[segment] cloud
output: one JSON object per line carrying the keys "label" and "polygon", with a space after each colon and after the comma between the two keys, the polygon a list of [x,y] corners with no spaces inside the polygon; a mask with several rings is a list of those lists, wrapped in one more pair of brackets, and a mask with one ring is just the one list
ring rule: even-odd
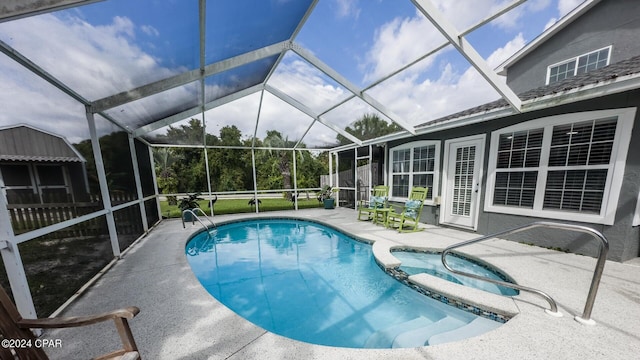
{"label": "cloud", "polygon": [[[451,21],[458,30],[461,31],[486,18],[513,2],[512,0],[477,0],[473,2],[473,6],[469,6],[461,5],[459,1],[443,0],[432,0],[434,4],[442,13],[445,17]],[[527,14],[540,11],[550,6],[551,0],[530,0],[507,12],[492,22],[493,25],[503,29],[514,29],[521,26],[523,17]]]}
{"label": "cloud", "polygon": [[[401,74],[382,83],[371,90],[371,94],[382,103],[389,104],[390,109],[404,120],[415,125],[444,116],[498,99],[499,95],[473,67],[469,66],[463,69],[456,69],[455,65],[445,59],[435,62],[439,68],[440,74],[438,78],[421,80],[417,73]],[[503,46],[495,50],[486,60],[490,67],[495,67],[523,46],[525,42],[522,34],[519,34]]]}
{"label": "cloud", "polygon": [[565,15],[574,9],[583,2],[585,1],[583,0],[558,0],[558,6],[559,16],[561,17]]}
{"label": "cloud", "polygon": [[[46,14],[0,24],[0,37],[12,46],[91,101],[177,74],[185,69],[162,68],[155,58],[136,45],[136,34],[159,35],[154,27],[136,25],[127,17],[114,17],[109,25],[95,26],[73,15],[63,18]],[[426,59],[372,89],[370,93],[403,119],[416,124],[494,99],[499,97],[475,70],[446,61],[448,49]],[[7,105],[0,114],[0,125],[13,124],[19,119],[58,129],[79,138],[86,136],[85,119],[84,110],[82,106],[5,57],[0,58],[0,99]],[[394,18],[377,29],[365,60],[360,64],[363,76],[368,82],[385,76],[445,42],[444,38],[420,12],[410,16]],[[303,103],[315,112],[320,113],[351,94],[300,58],[284,58],[269,83]],[[312,119],[285,103],[265,94],[257,135],[262,138],[267,130],[275,129],[292,139],[298,139],[308,128]],[[226,105],[206,114],[208,129],[212,130],[227,125],[237,125],[245,136],[254,134],[258,109],[259,93]],[[456,7],[447,0],[435,0],[438,7],[460,29],[466,28],[503,4],[504,0],[480,0],[471,7]],[[180,88],[127,106],[127,116],[149,117],[151,111],[166,108],[166,104],[194,96],[188,88]],[[357,98],[322,117],[343,128],[367,112],[375,111]],[[335,141],[336,132],[317,122],[303,140],[310,146],[321,146]],[[497,65],[512,52],[523,45],[522,35],[518,34],[508,43],[493,52],[486,61],[492,66]],[[338,15],[357,17],[360,12],[358,0],[336,0]],[[530,0],[531,6],[543,7],[549,0]],[[436,66],[438,71],[436,76],[425,80],[425,74]],[[504,16],[520,19],[516,13]]]}
{"label": "cloud", "polygon": [[[127,17],[114,17],[111,23],[101,26],[94,26],[69,13],[65,17],[46,14],[0,24],[0,38],[49,73],[88,100],[95,100],[176,74],[184,69],[170,69],[160,66],[154,58],[135,45],[135,35],[138,28]],[[0,125],[14,124],[17,118],[41,128],[53,127],[52,131],[58,133],[64,128],[64,135],[74,138],[86,137],[86,129],[79,127],[78,123],[87,124],[83,106],[3,56],[0,65],[3,91],[0,97],[6,105],[0,115]],[[132,112],[145,112],[147,116],[150,109],[161,108],[167,104],[167,99],[160,96],[147,101],[148,108],[146,112],[139,109],[140,104],[131,104]],[[148,27],[141,31],[153,31]]]}
{"label": "cloud", "polygon": [[[521,29],[524,25],[524,21],[527,16],[531,17],[533,13],[540,12],[548,9],[551,3],[551,0],[529,0],[506,13],[495,20],[494,20],[493,24],[500,28],[507,30],[512,29]],[[497,4],[493,6],[492,11],[496,11],[506,5],[506,2],[502,4]]]}
{"label": "cloud", "polygon": [[157,37],[160,33],[159,32],[155,27],[148,25],[144,25],[140,27],[142,32],[143,32],[149,36]]}
{"label": "cloud", "polygon": [[[453,64],[438,60],[437,56],[432,56],[371,90],[370,94],[379,100],[395,113],[412,124],[416,124],[495,99],[500,97],[473,68],[456,69]],[[368,59],[361,67],[367,68],[366,79],[372,80],[388,74],[446,41],[422,14],[416,13],[414,17],[396,18],[380,27],[376,32],[374,44],[367,53]],[[269,81],[270,85],[282,91],[304,104],[317,114],[351,94],[297,56],[287,55]],[[278,130],[290,139],[297,139],[306,131],[313,120],[287,104],[267,93],[260,109],[260,121],[256,135],[262,139],[267,130]],[[244,134],[253,134],[253,122],[257,113],[252,101],[241,99],[218,110],[211,112],[211,117],[216,119],[215,128],[233,124],[239,126]],[[322,116],[324,120],[343,128],[367,113],[378,112],[357,98]],[[317,122],[303,140],[308,146],[319,147],[335,142],[336,132]],[[517,34],[511,41],[494,51],[487,59],[490,67],[497,66],[525,44],[522,34]],[[434,66],[439,66],[440,76],[435,80],[424,79],[424,71]],[[469,11],[467,15],[466,26],[485,14]]]}
{"label": "cloud", "polygon": [[[322,148],[336,143],[336,132],[304,113],[269,92],[265,91],[260,105],[261,93],[255,93],[210,110],[205,113],[207,133],[219,136],[220,129],[226,126],[236,126],[241,132],[244,138],[249,138],[255,135],[260,139],[264,139],[268,130],[276,130],[291,141],[299,140],[304,136],[303,142],[310,148]],[[269,80],[268,84],[293,98],[311,110],[314,114],[318,115],[334,104],[348,96],[344,89],[332,82],[318,70],[297,56],[289,53]],[[347,104],[323,118],[344,127],[364,113],[352,111],[353,105]],[[149,135],[162,134],[165,130],[161,129]],[[186,119],[173,125],[174,127],[189,121]],[[208,85],[207,92],[214,91]]]}
{"label": "cloud", "polygon": [[[373,43],[360,67],[364,74],[364,82],[370,82],[390,74],[397,69],[412,62],[446,42],[445,38],[440,33],[422,13],[417,11],[414,16],[402,18],[395,18],[379,27],[374,36]],[[459,31],[465,30],[504,7],[511,0],[479,0],[474,2],[474,6],[461,6],[456,2],[448,0],[434,0],[434,5],[441,11],[443,16]],[[501,29],[514,29],[522,25],[523,16],[528,13],[545,9],[550,5],[550,0],[532,0],[508,12],[491,23]],[[433,60],[422,61],[407,71],[420,72],[429,68],[433,64]]]}
{"label": "cloud", "polygon": [[[425,17],[418,13],[414,16],[409,18],[396,18],[380,27],[376,32],[373,45],[367,53],[366,59],[360,67],[366,69],[364,79],[366,83],[380,78],[417,59],[447,41]],[[411,71],[420,71],[431,64],[423,61],[418,67]]]}
{"label": "cloud", "polygon": [[340,18],[352,18],[357,19],[359,16],[361,11],[358,5],[358,0],[334,0],[336,5],[336,16]]}
{"label": "cloud", "polygon": [[497,49],[486,59],[487,64],[492,68],[495,68],[501,64],[519,50],[527,44],[522,33],[518,33],[515,37],[505,44],[504,46]]}
{"label": "cloud", "polygon": [[2,77],[0,84],[0,101],[2,105],[2,111],[0,111],[0,127],[22,124],[28,124],[40,129],[67,137],[70,142],[77,142],[89,137],[88,127],[83,106],[52,86],[23,68],[15,62],[4,56],[0,56],[0,73]]}
{"label": "cloud", "polygon": [[11,38],[10,45],[82,95],[91,100],[98,99],[173,75],[180,69],[169,69],[161,67],[152,56],[141,50],[135,43],[135,26],[128,18],[115,17],[110,25],[94,26],[75,17],[60,18],[49,14],[45,14],[5,23],[0,25],[0,37]]}
{"label": "cloud", "polygon": [[548,22],[545,25],[544,30],[546,30],[555,24],[558,20],[566,15],[573,10],[585,0],[558,0],[557,8],[558,12],[558,16],[550,18]]}

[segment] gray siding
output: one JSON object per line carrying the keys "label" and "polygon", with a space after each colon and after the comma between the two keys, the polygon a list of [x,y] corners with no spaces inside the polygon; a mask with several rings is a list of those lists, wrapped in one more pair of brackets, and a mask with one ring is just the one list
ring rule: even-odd
{"label": "gray siding", "polygon": [[638,43],[638,35],[640,31],[640,1],[634,0],[604,0],[589,11],[542,44],[507,70],[507,84],[517,93],[536,88],[545,85],[547,70],[548,66],[607,46],[612,45],[611,63],[627,59],[640,54],[640,47]]}
{"label": "gray siding", "polygon": [[[610,243],[609,260],[623,261],[640,256],[640,232],[637,226],[632,228],[632,223],[640,187],[640,111],[637,111],[621,191],[620,201],[617,207],[615,222],[612,226],[584,223],[579,224],[589,226],[600,231],[607,237]],[[577,112],[632,107],[640,107],[640,89],[630,92],[608,96],[597,99],[570,104],[528,113],[520,114],[487,122],[415,137],[389,143],[388,148],[408,142],[419,140],[441,140],[444,147],[444,140],[485,133],[487,137],[485,147],[484,174],[488,172],[488,162],[491,132],[515,124],[549,116]],[[549,230],[535,230],[510,237],[511,239],[540,246],[568,250],[575,253],[597,256],[597,243],[588,236]],[[494,233],[539,220],[549,221],[553,219],[484,212],[483,208],[487,176],[483,176],[481,189],[480,208],[477,233],[484,235]],[[439,207],[425,205],[421,218],[422,223],[438,224]],[[439,167],[441,175],[444,159],[441,155]],[[441,181],[439,191],[440,195],[444,185]]]}

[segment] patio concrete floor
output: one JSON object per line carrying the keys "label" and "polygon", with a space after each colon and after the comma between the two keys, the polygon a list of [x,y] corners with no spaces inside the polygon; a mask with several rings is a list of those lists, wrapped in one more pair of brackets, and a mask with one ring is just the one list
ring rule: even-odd
{"label": "patio concrete floor", "polygon": [[[563,317],[554,317],[544,312],[549,305],[541,298],[524,293],[515,297],[503,297],[468,288],[462,291],[454,284],[443,284],[436,278],[432,282],[444,292],[465,298],[471,303],[483,303],[505,311],[512,311],[518,315],[497,329],[473,338],[434,346],[405,349],[350,349],[314,345],[293,340],[265,331],[235,314],[207,293],[192,273],[184,252],[187,237],[200,228],[188,224],[184,230],[180,220],[164,220],[138,242],[82,296],[64,311],[63,315],[85,315],[127,306],[138,306],[142,311],[130,323],[143,359],[424,359],[637,359],[640,353],[640,262],[636,259],[626,263],[607,262],[592,314],[595,325],[584,325],[574,320],[574,316],[582,314],[596,262],[594,258],[560,252],[498,239],[494,239],[462,249],[466,253],[490,263],[503,270],[519,284],[539,289],[549,294],[556,300]],[[330,224],[356,236],[378,242],[373,250],[382,262],[394,261],[386,252],[389,247],[400,246],[440,249],[457,242],[477,237],[477,234],[448,228],[425,225],[425,230],[419,233],[403,234],[366,222],[356,221],[356,212],[350,209],[311,209],[298,211],[261,213],[260,217],[291,216],[312,219]],[[44,337],[62,340],[62,348],[46,350],[53,359],[85,359],[111,351],[121,345],[111,322],[75,329],[59,329],[47,331]],[[252,216],[244,214],[217,216],[213,219],[217,222]]]}

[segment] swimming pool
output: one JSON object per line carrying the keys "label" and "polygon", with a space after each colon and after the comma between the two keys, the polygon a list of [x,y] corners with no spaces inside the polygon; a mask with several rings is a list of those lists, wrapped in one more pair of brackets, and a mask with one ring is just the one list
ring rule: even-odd
{"label": "swimming pool", "polygon": [[[425,273],[436,276],[451,282],[471,287],[501,295],[514,296],[519,294],[518,290],[497,285],[487,282],[460,275],[454,274],[445,269],[441,259],[441,254],[432,252],[398,251],[394,251],[393,254],[401,263],[400,269],[410,275],[421,273]],[[486,278],[507,282],[513,282],[505,276],[501,274],[496,270],[469,259],[464,258],[455,254],[450,254],[447,258],[447,262],[453,269],[482,276]]]}
{"label": "swimming pool", "polygon": [[375,348],[412,347],[442,343],[476,335],[499,327],[501,323],[487,319],[442,303],[418,293],[390,277],[375,263],[370,245],[359,242],[334,229],[309,221],[286,219],[259,219],[220,225],[211,237],[203,231],[190,239],[185,250],[192,270],[206,290],[219,301],[242,317],[271,332],[294,339],[315,344],[355,348]]}

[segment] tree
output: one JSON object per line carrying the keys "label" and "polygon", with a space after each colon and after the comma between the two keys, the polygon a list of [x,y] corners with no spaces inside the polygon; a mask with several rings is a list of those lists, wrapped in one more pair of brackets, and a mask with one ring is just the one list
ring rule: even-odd
{"label": "tree", "polygon": [[293,148],[296,142],[289,141],[287,137],[283,137],[281,133],[275,130],[267,131],[267,135],[264,140],[265,146],[277,149],[270,149],[269,152],[275,154],[275,156],[279,158],[278,169],[282,175],[283,187],[284,189],[288,190],[292,188],[292,183],[290,166],[292,151],[288,150],[280,150],[283,148]]}
{"label": "tree", "polygon": [[156,165],[156,169],[157,183],[160,193],[169,194],[178,192],[178,183],[173,166],[177,159],[177,157],[173,154],[174,150],[170,148],[154,148],[153,153],[154,161]]}
{"label": "tree", "polygon": [[[225,126],[220,129],[219,135],[205,134],[206,145],[213,145],[217,147],[207,149],[211,186],[213,192],[250,190],[254,188],[252,152],[249,148],[253,145],[258,148],[269,147],[269,150],[255,150],[257,185],[260,190],[284,189],[288,190],[293,188],[292,169],[293,153],[292,148],[296,143],[275,130],[268,131],[264,140],[251,137],[243,138],[241,131],[235,126]],[[204,165],[203,148],[166,148],[153,150],[158,184],[163,193],[195,192],[207,189]],[[315,156],[306,151],[296,151],[298,187],[307,188],[319,187],[320,175],[327,172],[326,155]],[[166,134],[159,136],[158,141],[170,143],[179,143],[198,144],[197,140],[202,138],[204,129],[200,121],[192,118],[187,124],[169,128]],[[301,143],[300,148],[305,146]]]}
{"label": "tree", "polygon": [[204,137],[204,127],[199,119],[191,118],[186,125],[184,124],[177,127],[169,126],[166,135],[159,136],[159,138],[163,138],[172,144],[202,144]]}
{"label": "tree", "polygon": [[[316,188],[320,187],[320,179],[321,175],[328,173],[328,157],[325,152],[315,157],[310,151],[296,151],[297,179],[297,184],[298,188]],[[307,199],[309,198],[309,194],[307,191]]]}
{"label": "tree", "polygon": [[[361,140],[365,140],[375,138],[402,130],[396,123],[388,123],[380,118],[377,114],[365,114],[363,117],[355,121],[345,128],[345,131],[353,135]],[[350,144],[351,141],[338,133],[337,138],[340,145]]]}
{"label": "tree", "polygon": [[[192,148],[177,148],[169,150],[173,157],[173,161],[169,167],[164,169],[166,177],[163,179],[159,178],[157,183],[167,186],[166,190],[172,189],[171,192],[190,192],[201,191],[207,189],[204,161],[204,153],[202,149]],[[157,141],[172,144],[187,144],[194,145],[203,143],[204,135],[204,128],[201,121],[192,117],[187,124],[183,124],[176,127],[169,126],[166,134],[157,136]]]}
{"label": "tree", "polygon": [[[253,188],[252,166],[251,155],[250,151],[230,148],[217,148],[208,150],[209,162],[209,167],[213,191],[228,191],[245,190]],[[226,126],[220,129],[220,138],[213,136],[212,143],[216,145],[235,147],[248,145],[242,139],[242,132],[234,125],[230,126]],[[210,144],[208,140],[207,144]]]}

